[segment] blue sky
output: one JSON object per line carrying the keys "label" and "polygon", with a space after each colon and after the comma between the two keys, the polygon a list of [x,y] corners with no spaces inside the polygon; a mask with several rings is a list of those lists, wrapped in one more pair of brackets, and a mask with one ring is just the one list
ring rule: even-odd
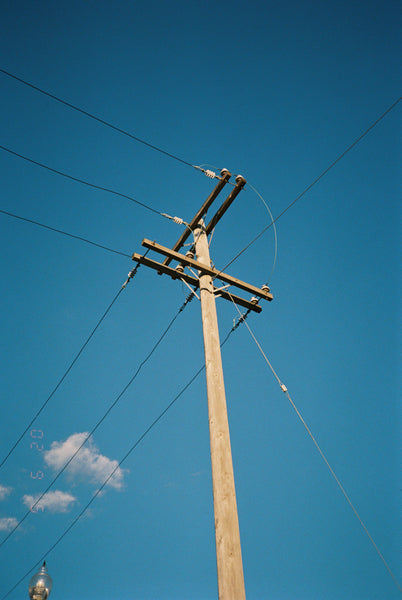
{"label": "blue sky", "polygon": [[[189,162],[243,174],[277,216],[400,96],[399,78],[398,7],[396,2],[115,2],[14,2],[3,0],[0,23],[1,68]],[[278,255],[272,276],[275,245],[272,227],[227,269],[230,274],[260,286],[268,280],[275,300],[247,321],[300,411],[395,576],[402,581],[400,534],[401,461],[397,323],[399,314],[398,178],[400,103],[277,222]],[[144,236],[170,247],[183,231],[180,226],[123,198],[70,181],[0,149],[1,209],[96,242],[123,254],[117,254],[1,214],[2,274],[1,459],[52,391],[125,280]],[[243,325],[234,332],[222,350],[236,486],[246,590],[248,600],[397,599],[401,594]],[[203,373],[139,444],[85,514],[46,558],[54,584],[51,599],[200,600],[217,597],[206,387]],[[0,531],[2,540],[124,388],[184,302],[188,289],[143,267],[119,297],[59,389],[0,471]],[[148,148],[0,73],[1,145],[52,168],[133,197],[157,210],[189,221],[215,184],[191,167]],[[193,300],[179,316],[165,338],[75,461],[55,483],[39,511],[30,515],[0,549],[2,597],[50,548],[84,507],[110,471],[204,363],[199,303]],[[258,195],[247,185],[214,232],[210,256],[220,269],[271,221]],[[222,340],[239,314],[228,301],[217,301]],[[8,596],[11,600],[27,596],[28,577]]]}

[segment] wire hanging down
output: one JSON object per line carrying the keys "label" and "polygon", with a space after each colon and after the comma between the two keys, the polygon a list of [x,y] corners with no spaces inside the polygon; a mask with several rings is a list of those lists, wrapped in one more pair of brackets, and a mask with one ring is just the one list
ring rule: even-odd
{"label": "wire hanging down", "polygon": [[[100,494],[114,474],[157,424],[166,414],[205,369],[205,364],[203,364],[162,412],[158,415],[144,432],[130,448],[84,507],[70,524],[46,552],[41,557],[35,564],[31,566],[17,582],[8,591],[0,600],[5,600],[25,579],[39,564],[43,562],[47,557],[58,545],[85,513],[94,501]],[[236,323],[234,323],[232,328],[225,337],[224,341],[220,344],[221,348],[225,345],[231,335],[247,317],[250,311],[247,311],[241,315]],[[193,296],[191,293],[182,306],[179,312],[183,310],[187,303],[190,302]]]}
{"label": "wire hanging down", "polygon": [[273,225],[274,237],[274,255],[273,262],[270,274],[267,281],[269,282],[273,275],[276,265],[277,256],[278,248],[278,240],[276,226],[272,213],[267,203],[262,196],[255,187],[248,182],[248,186],[252,189],[262,202],[270,216],[271,222],[269,226]]}
{"label": "wire hanging down", "polygon": [[[165,329],[143,361],[141,362],[136,371],[129,381],[123,389],[89,433],[82,443],[53,479],[42,494],[37,499],[28,511],[24,515],[21,519],[0,543],[0,548],[6,543],[13,534],[21,525],[40,501],[51,488],[61,475],[66,469],[88,440],[95,432],[103,422],[118,402],[128,389],[139,374],[142,368],[148,361],[156,350],[178,317],[193,297],[189,296],[171,320]],[[118,296],[124,288],[122,287],[119,291]]]}
{"label": "wire hanging down", "polygon": [[[280,379],[251,329],[247,322],[245,323],[246,327],[268,366],[278,383],[281,389],[285,394],[313,442],[341,491],[354,513],[368,537],[377,553],[400,591],[402,592],[402,588],[386,561],[357,511],[328,461],[316,440],[290,396],[290,395],[286,386]],[[234,300],[233,303],[240,315],[240,312]]]}

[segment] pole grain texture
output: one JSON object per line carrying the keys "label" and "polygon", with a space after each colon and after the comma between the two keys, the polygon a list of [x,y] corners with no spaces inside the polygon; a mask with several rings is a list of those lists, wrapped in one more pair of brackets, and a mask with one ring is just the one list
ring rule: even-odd
{"label": "pole grain texture", "polygon": [[[219,600],[245,600],[245,592],[237,508],[229,429],[224,384],[217,317],[212,276],[200,272],[200,293],[205,356],[208,402],[213,489]],[[204,222],[201,220],[195,232],[195,248],[198,261],[210,267],[208,239],[205,230]]]}

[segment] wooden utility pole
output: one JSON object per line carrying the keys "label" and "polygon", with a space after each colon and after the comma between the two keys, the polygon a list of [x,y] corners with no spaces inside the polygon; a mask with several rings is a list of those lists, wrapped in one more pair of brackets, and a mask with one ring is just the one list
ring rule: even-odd
{"label": "wooden utility pole", "polygon": [[[209,251],[208,236],[244,186],[246,182],[242,176],[237,176],[235,186],[209,223],[205,225],[203,219],[211,205],[232,175],[226,170],[222,170],[218,184],[196,214],[172,249],[167,248],[147,239],[142,242],[143,246],[165,256],[163,264],[135,253],[132,259],[155,270],[160,274],[167,274],[174,279],[180,279],[200,292],[200,296],[204,342],[208,404],[214,506],[216,550],[218,578],[219,600],[245,600],[245,592],[235,488],[228,421],[215,299],[219,296],[257,313],[261,312],[261,308],[258,304],[259,299],[272,300],[269,288],[265,285],[259,288],[217,270],[211,266]],[[234,286],[253,295],[252,300],[247,300],[214,285],[216,278],[226,284],[224,288]],[[191,250],[184,255],[178,252],[192,232],[194,232],[194,248],[197,260],[194,260],[194,254]],[[198,278],[185,272],[186,267],[198,270]],[[178,261],[175,269],[169,266],[171,261]]]}
{"label": "wooden utility pole", "polygon": [[[225,393],[217,317],[213,281],[211,276],[200,271],[200,295],[204,343],[208,404],[214,507],[216,550],[219,596],[219,600],[245,600],[245,592],[235,487]],[[194,233],[197,260],[209,267],[210,263],[208,240],[202,219]]]}

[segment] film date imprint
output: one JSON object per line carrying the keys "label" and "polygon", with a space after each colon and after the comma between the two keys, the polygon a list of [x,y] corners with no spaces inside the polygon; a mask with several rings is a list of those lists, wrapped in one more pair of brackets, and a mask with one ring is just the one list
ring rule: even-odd
{"label": "film date imprint", "polygon": [[[43,439],[44,435],[43,431],[38,429],[34,429],[30,431],[30,435],[33,440],[30,444],[30,448],[39,452],[43,451],[44,447],[41,441]],[[39,470],[34,474],[31,471],[30,475],[32,479],[36,479],[40,480],[43,479],[44,475],[43,471]],[[31,512],[36,513],[40,510],[43,512],[45,507],[37,505],[30,508]]]}

